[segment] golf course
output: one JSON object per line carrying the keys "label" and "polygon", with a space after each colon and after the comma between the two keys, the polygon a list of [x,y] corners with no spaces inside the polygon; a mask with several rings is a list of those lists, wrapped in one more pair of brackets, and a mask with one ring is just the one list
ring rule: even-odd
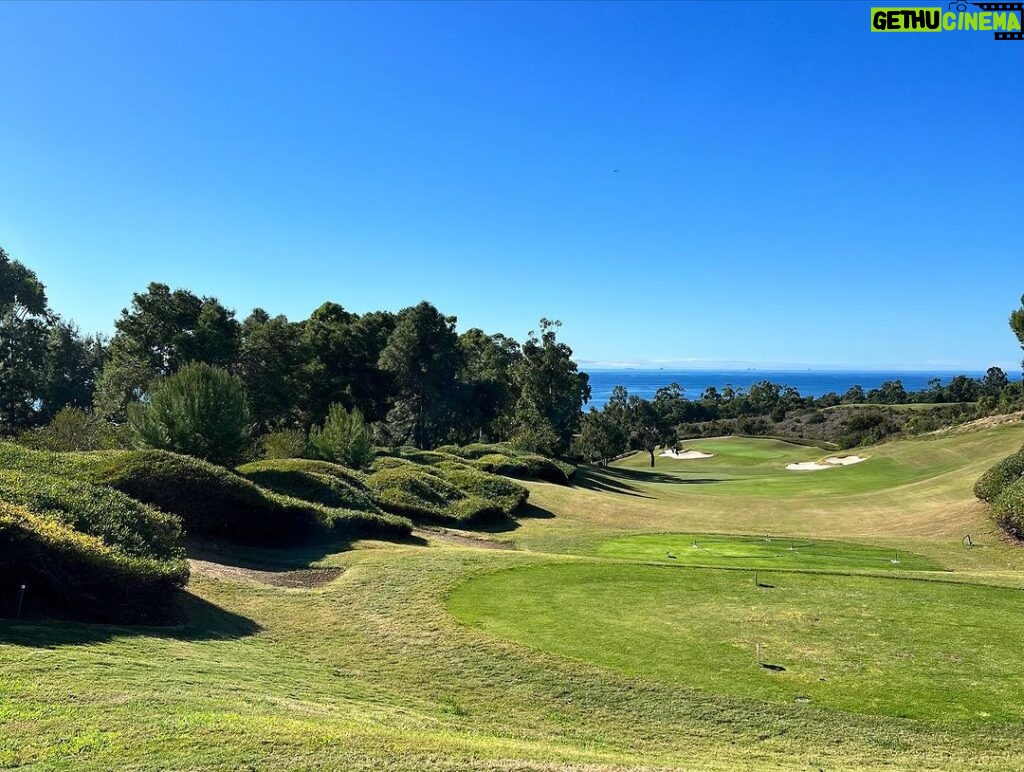
{"label": "golf course", "polygon": [[967,426],[857,450],[865,462],[814,472],[790,472],[786,464],[813,461],[831,452],[776,440],[733,437],[686,443],[710,457],[685,460],[660,457],[652,470],[644,452],[603,466],[581,466],[571,486],[529,481],[530,503],[512,519],[479,530],[419,528],[411,539],[278,549],[236,546],[192,557],[185,620],[171,628],[0,620],[0,768],[91,770],[244,769],[550,770],[679,769],[1005,769],[1017,767],[1023,752],[1024,551],[1000,534],[971,490],[982,471],[1024,444],[1024,424]]}

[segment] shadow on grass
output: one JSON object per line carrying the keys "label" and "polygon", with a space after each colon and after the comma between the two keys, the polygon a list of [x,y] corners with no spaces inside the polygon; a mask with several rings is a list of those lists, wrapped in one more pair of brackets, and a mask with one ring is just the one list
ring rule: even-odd
{"label": "shadow on grass", "polygon": [[654,498],[639,488],[633,483],[656,483],[686,485],[698,485],[720,483],[720,478],[688,478],[663,472],[613,467],[601,467],[591,466],[579,469],[574,479],[574,486],[589,490],[615,493],[643,498]]}
{"label": "shadow on grass", "polygon": [[[118,638],[137,636],[184,641],[227,640],[243,638],[258,633],[262,628],[252,620],[224,609],[188,592],[181,592],[177,603],[181,622],[175,625],[159,626],[103,624],[53,619],[0,619],[0,644],[18,645],[39,648],[54,648],[62,646],[101,643]],[[30,615],[34,609],[25,609]]]}

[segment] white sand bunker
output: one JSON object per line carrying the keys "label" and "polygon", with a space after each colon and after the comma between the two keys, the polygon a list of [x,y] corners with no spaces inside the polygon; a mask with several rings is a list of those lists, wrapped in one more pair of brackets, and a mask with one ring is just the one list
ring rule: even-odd
{"label": "white sand bunker", "polygon": [[786,470],[797,471],[815,471],[831,469],[841,466],[847,466],[865,461],[865,457],[854,455],[848,456],[834,456],[826,458],[823,462],[809,462],[791,463],[786,465]]}
{"label": "white sand bunker", "polygon": [[693,450],[688,450],[678,451],[671,449],[660,452],[660,456],[671,458],[678,460],[689,460],[711,458],[714,454],[705,453]]}

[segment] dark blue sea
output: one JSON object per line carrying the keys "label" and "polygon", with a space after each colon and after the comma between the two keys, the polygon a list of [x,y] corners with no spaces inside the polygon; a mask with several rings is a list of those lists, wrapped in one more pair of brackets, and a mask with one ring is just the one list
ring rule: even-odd
{"label": "dark blue sea", "polygon": [[974,377],[982,377],[984,372],[941,371],[884,372],[878,371],[812,371],[739,370],[729,371],[658,369],[589,369],[592,398],[589,404],[599,408],[604,405],[616,385],[624,385],[629,393],[650,399],[657,389],[674,382],[684,387],[686,398],[697,399],[707,386],[714,386],[720,390],[727,384],[745,389],[755,382],[766,380],[794,387],[801,395],[819,397],[830,391],[841,395],[854,385],[860,385],[866,390],[876,388],[886,381],[901,380],[907,391],[916,391],[926,388],[929,379],[940,378],[944,383],[955,375],[964,374]]}

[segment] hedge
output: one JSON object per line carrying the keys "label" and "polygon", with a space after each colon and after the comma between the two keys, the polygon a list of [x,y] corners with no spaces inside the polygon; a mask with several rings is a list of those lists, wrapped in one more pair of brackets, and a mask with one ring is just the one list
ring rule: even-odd
{"label": "hedge", "polygon": [[1004,488],[993,502],[992,513],[996,523],[1008,533],[1018,539],[1024,539],[1024,476]]}
{"label": "hedge", "polygon": [[0,500],[22,506],[32,513],[52,518],[75,530],[98,538],[105,544],[129,556],[159,559],[180,559],[185,555],[179,543],[181,535],[181,521],[177,516],[157,511],[115,490],[71,478],[48,474],[0,470]]}
{"label": "hedge", "polygon": [[285,460],[268,460],[251,463],[238,468],[237,472],[258,485],[278,493],[321,504],[326,506],[373,512],[378,510],[358,473],[328,462],[289,459]]}
{"label": "hedge", "polygon": [[1024,476],[1024,451],[1020,451],[1007,457],[993,466],[980,477],[974,487],[974,493],[979,499],[990,502],[994,501],[1006,488]]}
{"label": "hedge", "polygon": [[16,612],[16,588],[26,584],[25,614],[29,616],[58,611],[63,615],[81,620],[132,623],[160,623],[172,619],[178,592],[188,580],[188,566],[184,560],[160,560],[127,556],[104,544],[99,538],[78,532],[58,521],[0,501],[0,588],[11,588],[0,595],[0,614],[11,615]]}
{"label": "hedge", "polygon": [[160,450],[130,451],[108,461],[91,472],[94,481],[110,486],[143,502],[177,515],[182,519],[186,533],[247,543],[276,544],[292,543],[312,535],[323,522],[322,514],[310,505],[279,499],[250,481],[223,468],[201,460]]}
{"label": "hedge", "polygon": [[410,463],[402,466],[381,469],[368,476],[367,485],[379,505],[387,511],[411,517],[447,523],[464,525],[503,515],[504,511],[501,504],[479,496],[467,494],[429,468]]}

